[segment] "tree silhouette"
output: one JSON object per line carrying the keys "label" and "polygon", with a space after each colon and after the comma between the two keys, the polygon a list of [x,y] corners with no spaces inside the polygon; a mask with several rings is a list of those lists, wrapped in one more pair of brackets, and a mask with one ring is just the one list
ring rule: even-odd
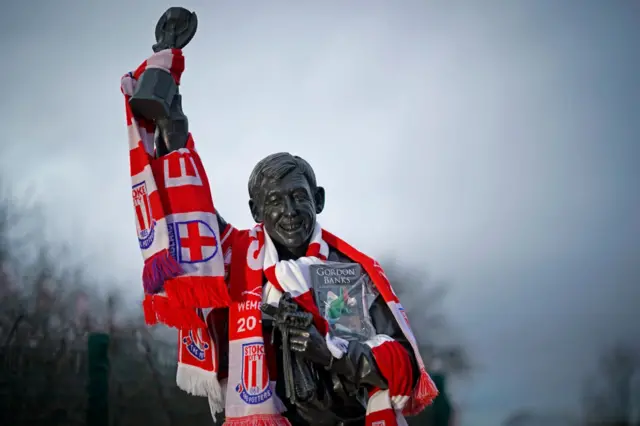
{"label": "tree silhouette", "polygon": [[404,307],[420,346],[420,351],[427,368],[437,383],[441,393],[432,406],[426,408],[423,412],[416,416],[408,419],[409,426],[450,426],[456,415],[455,410],[451,403],[445,384],[451,376],[463,376],[471,372],[471,364],[466,350],[463,344],[451,339],[452,331],[448,324],[441,306],[443,299],[446,295],[447,287],[444,283],[434,282],[426,271],[422,268],[405,265],[392,258],[388,258],[382,264],[387,276]]}
{"label": "tree silhouette", "polygon": [[0,424],[10,426],[32,425],[63,426],[86,425],[87,335],[96,328],[110,333],[110,358],[111,366],[109,403],[111,407],[110,426],[149,424],[161,426],[178,425],[184,423],[211,424],[211,416],[205,399],[188,396],[175,386],[175,343],[169,343],[158,337],[160,329],[147,329],[139,313],[119,312],[121,304],[115,292],[102,296],[87,284],[92,282],[83,268],[61,263],[61,249],[48,246],[38,238],[42,219],[37,217],[37,207],[26,207],[5,191],[0,194]]}
{"label": "tree silhouette", "polygon": [[600,358],[597,372],[585,381],[583,393],[583,401],[585,422],[586,426],[631,426],[640,424],[640,351],[630,343],[619,342],[603,353]]}
{"label": "tree silhouette", "polygon": [[446,284],[432,280],[427,271],[423,268],[404,264],[390,257],[382,262],[386,274],[405,309],[410,322],[418,340],[423,358],[429,369],[434,368],[449,375],[465,375],[471,371],[471,364],[465,346],[460,342],[453,340],[451,336],[455,334],[448,323],[441,306],[448,289]]}

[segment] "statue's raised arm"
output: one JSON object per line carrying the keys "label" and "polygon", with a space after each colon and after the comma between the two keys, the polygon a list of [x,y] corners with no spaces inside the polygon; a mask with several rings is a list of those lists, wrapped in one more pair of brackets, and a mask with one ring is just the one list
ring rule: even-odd
{"label": "statue's raised arm", "polygon": [[[173,75],[162,68],[148,68],[139,77],[135,91],[129,102],[132,111],[134,115],[155,123],[155,154],[158,158],[185,147],[189,136],[188,117],[183,113],[181,93]],[[196,13],[181,7],[171,7],[159,18],[155,31],[156,44],[151,47],[155,53],[169,49],[182,49],[192,40],[197,30],[198,23]],[[226,222],[218,212],[218,223],[220,232],[224,231],[227,226]]]}

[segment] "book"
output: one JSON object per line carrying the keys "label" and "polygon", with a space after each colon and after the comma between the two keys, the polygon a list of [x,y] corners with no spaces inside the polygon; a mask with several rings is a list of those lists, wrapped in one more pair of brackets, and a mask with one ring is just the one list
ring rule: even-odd
{"label": "book", "polygon": [[355,263],[345,263],[329,262],[324,264],[310,265],[310,277],[316,303],[322,316],[326,319],[329,324],[331,333],[346,340],[352,340],[365,341],[372,337],[375,333],[369,317],[367,292],[368,276],[362,271],[362,267]]}

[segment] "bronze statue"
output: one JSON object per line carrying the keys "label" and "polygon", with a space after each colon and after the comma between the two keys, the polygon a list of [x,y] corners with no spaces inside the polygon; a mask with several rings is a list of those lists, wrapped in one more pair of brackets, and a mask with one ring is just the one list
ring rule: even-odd
{"label": "bronze statue", "polygon": [[[266,304],[261,307],[265,315],[262,321],[263,333],[272,337],[278,371],[285,372],[284,377],[279,376],[274,391],[286,406],[285,417],[294,425],[364,425],[367,395],[371,389],[388,389],[390,368],[378,365],[371,344],[351,339],[343,356],[337,358],[330,349],[325,338],[305,311],[299,307],[286,292],[278,307]],[[249,207],[256,223],[262,224],[274,246],[280,261],[296,260],[308,255],[310,243],[316,229],[316,216],[322,213],[325,203],[325,191],[317,182],[313,168],[304,159],[285,152],[271,154],[257,163],[250,176],[248,184]],[[136,90],[129,102],[134,115],[153,121],[156,126],[155,146],[157,159],[186,147],[189,138],[188,121],[182,109],[182,99],[174,77],[164,69],[147,69],[139,79]],[[412,389],[417,386],[423,370],[421,361],[416,357],[415,348],[383,296],[377,293],[367,303],[367,313],[376,334],[397,342],[406,350],[410,364]],[[162,17],[156,29],[156,43],[153,47],[154,52],[170,49],[181,49],[193,38],[197,25],[196,14],[181,8],[170,8]],[[330,246],[327,262],[353,264],[354,260]],[[218,227],[221,233],[230,227],[216,208]],[[221,362],[229,362],[222,353]],[[224,336],[216,335],[219,340],[225,340]]]}

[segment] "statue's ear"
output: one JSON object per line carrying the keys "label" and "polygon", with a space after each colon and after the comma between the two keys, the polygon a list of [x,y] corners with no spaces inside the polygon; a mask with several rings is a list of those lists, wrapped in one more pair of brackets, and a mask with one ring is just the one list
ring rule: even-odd
{"label": "statue's ear", "polygon": [[260,223],[263,222],[263,218],[261,209],[259,208],[257,203],[252,199],[249,200],[249,205],[251,213],[253,218],[256,223]]}
{"label": "statue's ear", "polygon": [[317,188],[314,195],[316,210],[316,214],[320,214],[323,210],[325,205],[325,191],[323,187],[317,187]]}

